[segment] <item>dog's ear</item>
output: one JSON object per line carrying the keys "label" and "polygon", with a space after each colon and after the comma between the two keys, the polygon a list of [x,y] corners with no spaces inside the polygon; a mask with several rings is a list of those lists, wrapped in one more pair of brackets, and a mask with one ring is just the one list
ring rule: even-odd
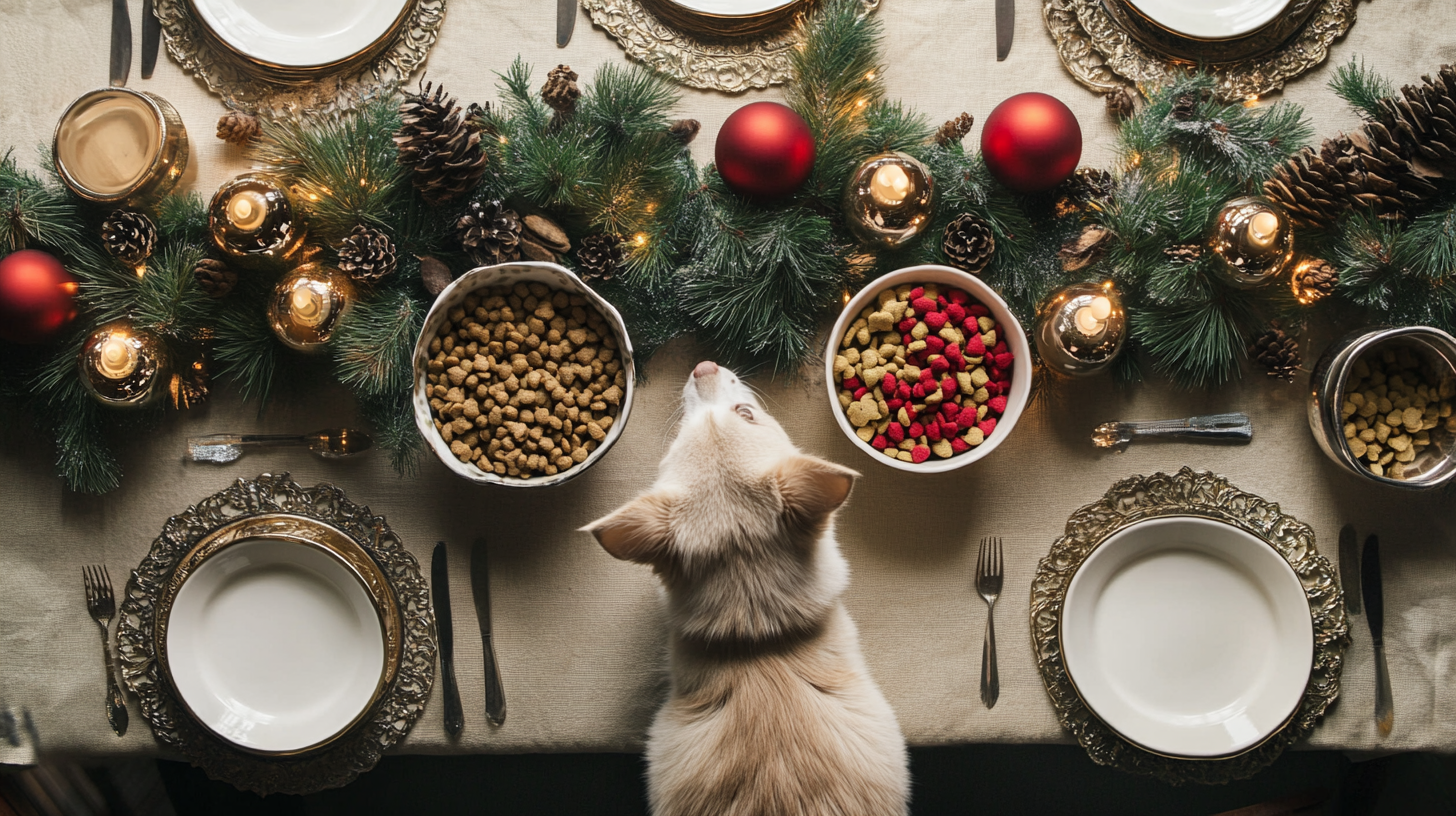
{"label": "dog's ear", "polygon": [[805,518],[819,518],[835,510],[845,502],[858,475],[856,471],[816,457],[797,455],[778,465],[774,473],[787,511]]}
{"label": "dog's ear", "polygon": [[671,500],[665,493],[657,492],[639,496],[608,515],[580,529],[591,533],[608,553],[619,559],[651,564],[664,552],[670,539]]}

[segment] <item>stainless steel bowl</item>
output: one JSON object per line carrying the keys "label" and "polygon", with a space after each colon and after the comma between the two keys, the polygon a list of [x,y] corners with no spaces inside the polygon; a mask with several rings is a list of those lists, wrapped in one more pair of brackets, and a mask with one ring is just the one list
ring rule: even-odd
{"label": "stainless steel bowl", "polygon": [[1438,383],[1456,381],[1456,338],[1437,328],[1414,326],[1410,327],[1364,329],[1344,336],[1327,349],[1312,371],[1308,410],[1310,427],[1321,449],[1332,459],[1354,473],[1373,482],[1401,488],[1421,490],[1442,486],[1456,476],[1456,435],[1439,427],[1431,431],[1432,443],[1406,466],[1404,480],[1374,475],[1354,456],[1345,442],[1341,412],[1347,380],[1357,360],[1370,352],[1404,347],[1412,350],[1432,368]]}

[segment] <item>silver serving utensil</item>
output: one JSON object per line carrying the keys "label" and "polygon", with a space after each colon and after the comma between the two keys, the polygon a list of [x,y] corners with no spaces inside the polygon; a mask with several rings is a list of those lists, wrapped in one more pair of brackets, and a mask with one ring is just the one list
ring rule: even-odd
{"label": "silver serving utensil", "polygon": [[448,550],[445,542],[439,541],[433,553],[431,576],[432,600],[435,613],[440,662],[444,710],[443,714],[444,728],[451,737],[459,734],[464,725],[462,704],[458,689],[453,661],[453,621],[449,589],[448,562]]}
{"label": "silver serving utensil", "polygon": [[1128,443],[1138,437],[1164,437],[1245,444],[1253,440],[1253,430],[1250,418],[1245,413],[1227,413],[1182,419],[1139,422],[1107,422],[1095,428],[1091,437],[1093,444],[1099,447],[1111,447]]}
{"label": "silver serving utensil", "polygon": [[115,598],[108,572],[103,564],[83,567],[83,581],[88,612],[98,625],[103,643],[104,661],[107,679],[106,710],[109,723],[117,736],[124,736],[128,727],[129,715],[115,676],[109,631],[109,625],[116,612]]}
{"label": "silver serving utensil", "polygon": [[559,48],[563,48],[570,42],[574,29],[577,12],[576,0],[557,0],[557,18],[556,43]]}
{"label": "silver serving utensil", "polygon": [[142,11],[141,30],[141,79],[150,79],[153,75],[158,56],[161,33],[161,26],[154,10],[154,0],[144,0]]}
{"label": "silver serving utensil", "polygon": [[995,6],[996,18],[996,44],[997,62],[1004,61],[1009,53],[1013,39],[1015,24],[1015,15],[1014,0],[996,0]]}
{"label": "silver serving utensil", "polygon": [[483,646],[485,690],[487,718],[493,726],[502,726],[506,716],[506,702],[493,643],[490,594],[489,587],[490,582],[487,545],[484,537],[475,541],[471,556],[471,577],[473,594]]}
{"label": "silver serving utensil", "polygon": [[112,0],[112,14],[109,80],[111,86],[122,87],[126,84],[132,60],[132,29],[126,0]]}
{"label": "silver serving utensil", "polygon": [[1381,736],[1389,736],[1393,727],[1393,697],[1383,639],[1383,595],[1378,536],[1370,535],[1365,542],[1362,555],[1361,583],[1367,622],[1370,630],[1375,656],[1376,680],[1376,706],[1375,711],[1377,727]]}
{"label": "silver serving utensil", "polygon": [[980,543],[977,566],[976,585],[977,592],[988,605],[987,624],[983,646],[981,681],[981,699],[988,709],[993,708],[999,697],[999,677],[994,626],[994,607],[1002,589],[1004,572],[1002,553],[1002,541],[1000,537],[983,537]]}
{"label": "silver serving utensil", "polygon": [[1345,524],[1340,533],[1338,554],[1339,560],[1339,569],[1347,614],[1359,614],[1362,610],[1361,601],[1360,558],[1355,528],[1352,524]]}
{"label": "silver serving utensil", "polygon": [[363,453],[372,448],[372,439],[366,434],[357,430],[340,428],[336,429],[326,429],[303,435],[254,435],[218,434],[188,438],[188,456],[194,461],[220,463],[232,462],[242,456],[245,446],[305,446],[322,458],[339,459]]}

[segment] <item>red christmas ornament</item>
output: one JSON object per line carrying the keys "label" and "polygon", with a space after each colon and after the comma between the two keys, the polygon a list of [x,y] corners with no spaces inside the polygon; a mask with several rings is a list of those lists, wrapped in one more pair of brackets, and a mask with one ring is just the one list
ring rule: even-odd
{"label": "red christmas ornament", "polygon": [[981,150],[989,170],[1006,186],[1018,193],[1035,193],[1050,189],[1068,178],[1076,170],[1082,147],[1082,136],[1079,124],[1071,110],[1057,98],[1042,93],[1030,92],[1013,96],[1000,103],[987,118],[981,136]]}
{"label": "red christmas ornament", "polygon": [[811,173],[815,156],[815,143],[807,123],[789,107],[773,102],[755,102],[736,110],[724,123],[715,142],[715,160],[718,171],[731,190],[743,195],[763,199],[781,198],[796,191]]}
{"label": "red christmas ornament", "polygon": [[74,299],[78,281],[66,271],[56,258],[40,250],[19,250],[0,260],[0,339],[16,343],[32,344],[45,342],[56,335],[76,317],[77,309]]}

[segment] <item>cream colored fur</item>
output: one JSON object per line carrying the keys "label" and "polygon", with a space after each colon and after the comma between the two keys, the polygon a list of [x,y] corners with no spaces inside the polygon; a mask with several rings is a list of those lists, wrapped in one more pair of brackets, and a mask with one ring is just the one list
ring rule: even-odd
{"label": "cream colored fur", "polygon": [[909,782],[905,745],[895,715],[867,672],[854,625],[839,598],[848,584],[848,567],[834,540],[833,513],[846,499],[857,473],[802,453],[733,373],[707,363],[699,365],[684,388],[684,416],[652,489],[587,528],[613,556],[650,565],[663,582],[669,603],[671,694],[650,728],[647,748],[649,797],[654,816],[894,816],[907,813]]}

